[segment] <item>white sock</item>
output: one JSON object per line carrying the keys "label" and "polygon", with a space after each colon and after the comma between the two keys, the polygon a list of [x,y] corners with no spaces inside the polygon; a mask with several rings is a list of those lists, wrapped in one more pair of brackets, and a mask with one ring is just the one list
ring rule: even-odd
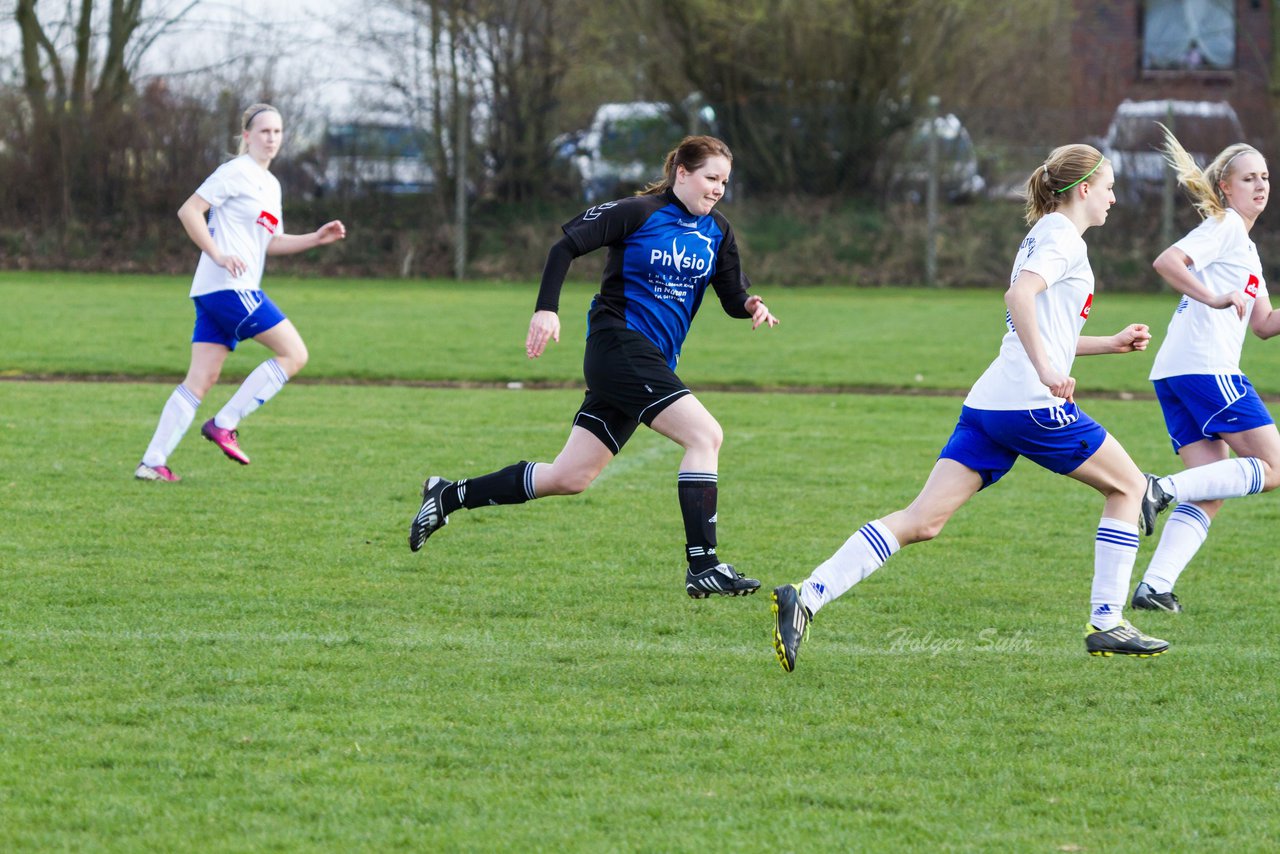
{"label": "white sock", "polygon": [[1098,630],[1108,631],[1121,623],[1123,604],[1127,597],[1132,571],[1137,555],[1139,540],[1137,525],[1103,517],[1098,526],[1095,545],[1095,569],[1092,586],[1090,624]]}
{"label": "white sock", "polygon": [[1206,539],[1212,519],[1195,503],[1184,503],[1177,506],[1171,513],[1165,525],[1158,545],[1142,580],[1156,593],[1172,592],[1179,576],[1196,554]]}
{"label": "white sock", "polygon": [[201,400],[180,383],[171,394],[164,406],[153,436],[142,459],[143,464],[152,467],[166,465],[168,457],[174,450],[191,424]]}
{"label": "white sock", "polygon": [[230,430],[236,429],[240,421],[271,399],[288,381],[288,377],[275,359],[269,359],[255,368],[236,391],[228,402],[217,414],[214,419],[215,425],[220,428]]}
{"label": "white sock", "polygon": [[1250,457],[1228,459],[1202,466],[1194,467],[1159,479],[1160,486],[1180,503],[1185,502],[1234,498],[1261,492],[1264,482],[1264,470],[1260,460]]}
{"label": "white sock", "polygon": [[801,587],[800,600],[811,613],[815,613],[826,604],[834,600],[883,565],[886,560],[900,548],[895,537],[881,521],[877,520],[866,524],[847,540],[833,556],[816,568]]}

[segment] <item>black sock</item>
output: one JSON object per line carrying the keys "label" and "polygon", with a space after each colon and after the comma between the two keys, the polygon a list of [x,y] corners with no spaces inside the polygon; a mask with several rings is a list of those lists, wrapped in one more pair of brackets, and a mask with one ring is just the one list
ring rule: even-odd
{"label": "black sock", "polygon": [[680,472],[678,476],[678,495],[686,533],[686,555],[690,568],[696,573],[716,566],[720,561],[716,553],[717,494],[717,474],[713,472]]}
{"label": "black sock", "polygon": [[533,477],[534,463],[522,461],[495,472],[475,478],[463,479],[443,491],[441,499],[443,513],[447,515],[460,507],[471,509],[483,506],[517,504],[523,503],[533,498]]}

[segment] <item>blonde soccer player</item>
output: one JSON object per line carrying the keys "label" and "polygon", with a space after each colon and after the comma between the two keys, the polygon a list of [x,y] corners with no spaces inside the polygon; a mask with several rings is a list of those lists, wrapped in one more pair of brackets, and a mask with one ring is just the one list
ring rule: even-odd
{"label": "blonde soccer player", "polygon": [[1131,597],[1134,608],[1179,612],[1183,608],[1174,591],[1175,583],[1199,550],[1224,499],[1268,491],[1280,484],[1280,431],[1240,365],[1240,355],[1247,329],[1264,339],[1280,334],[1280,313],[1272,310],[1258,252],[1249,235],[1269,198],[1269,174],[1265,158],[1251,146],[1240,142],[1227,147],[1203,170],[1166,128],[1164,153],[1202,218],[1202,223],[1155,258],[1154,269],[1181,296],[1150,373],[1172,444],[1186,470],[1153,481],[1150,488],[1163,501],[1176,501],[1143,578]]}
{"label": "blonde soccer player", "polygon": [[1104,225],[1114,201],[1112,165],[1092,146],[1077,144],[1056,148],[1026,181],[1027,221],[1032,227],[1020,245],[1005,296],[1007,329],[999,354],[968,393],[957,425],[918,496],[905,508],[865,524],[801,583],[783,585],[773,590],[774,648],[783,669],[791,672],[813,616],[881,566],[903,546],[937,537],[950,517],[977,492],[997,482],[1021,455],[1045,468],[1091,486],[1104,496],[1103,512],[1095,533],[1094,569],[1085,646],[1089,654],[1152,656],[1165,652],[1168,642],[1143,634],[1122,618],[1122,612],[1139,543],[1139,528],[1150,534],[1157,510],[1145,501],[1145,478],[1116,439],[1075,404],[1076,380],[1070,375],[1074,356],[1145,350],[1151,336],[1146,326],[1132,323],[1111,336],[1081,336],[1094,302],[1094,279],[1082,234],[1092,227]]}
{"label": "blonde soccer player", "polygon": [[271,350],[274,356],[256,366],[218,414],[204,423],[200,432],[232,460],[246,466],[251,460],[238,444],[239,422],[273,397],[307,363],[308,351],[297,329],[263,291],[261,284],[267,255],[293,254],[343,239],[347,231],[340,221],[329,222],[307,235],[285,234],[280,183],[268,169],[283,143],[282,115],[270,104],[255,104],[244,111],[238,156],[219,167],[180,208],[177,215],[186,232],[201,253],[189,294],[196,310],[188,374],[167,399],[152,438],[134,474],[138,480],[165,482],[180,481],[167,462],[190,426],[205,395],[217,381],[224,362],[240,341],[251,338]]}

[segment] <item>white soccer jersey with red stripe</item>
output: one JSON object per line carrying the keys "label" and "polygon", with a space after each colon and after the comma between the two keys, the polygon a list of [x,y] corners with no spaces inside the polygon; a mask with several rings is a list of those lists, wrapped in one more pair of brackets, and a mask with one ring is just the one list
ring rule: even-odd
{"label": "white soccer jersey with red stripe", "polygon": [[[1010,278],[1011,284],[1023,270],[1037,273],[1049,286],[1034,298],[1037,324],[1048,357],[1053,366],[1064,374],[1069,374],[1074,360],[1079,336],[1092,308],[1094,277],[1088,260],[1086,245],[1073,223],[1063,214],[1054,212],[1040,219],[1028,233],[1021,245]],[[975,409],[998,410],[1038,409],[1062,404],[1064,400],[1053,395],[1041,382],[1006,312],[1006,331],[998,356],[974,385],[964,404]]]}
{"label": "white soccer jersey with red stripe", "polygon": [[196,194],[210,204],[209,230],[220,252],[237,255],[246,265],[246,271],[236,278],[202,251],[189,296],[198,296],[222,290],[260,290],[267,247],[275,235],[283,232],[282,195],[278,179],[247,155],[242,155],[223,164],[196,189]]}
{"label": "white soccer jersey with red stripe", "polygon": [[1192,259],[1191,273],[1209,290],[1217,295],[1241,290],[1248,300],[1248,309],[1242,319],[1233,308],[1223,309],[1212,308],[1184,295],[1170,322],[1153,364],[1150,379],[1155,380],[1174,376],[1240,374],[1240,356],[1252,309],[1258,296],[1267,294],[1261,262],[1255,245],[1249,237],[1243,219],[1229,208],[1221,219],[1209,217],[1174,245]]}

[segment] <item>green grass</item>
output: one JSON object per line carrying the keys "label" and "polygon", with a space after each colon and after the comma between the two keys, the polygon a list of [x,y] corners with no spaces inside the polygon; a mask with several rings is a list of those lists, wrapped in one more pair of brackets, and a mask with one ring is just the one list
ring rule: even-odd
{"label": "green grass", "polygon": [[[694,602],[683,595],[673,446],[643,429],[586,495],[460,514],[416,556],[404,544],[423,473],[473,474],[558,452],[581,392],[295,384],[245,424],[241,440],[255,463],[242,469],[191,433],[171,460],[185,481],[172,487],[130,480],[169,383],[0,383],[0,849],[13,850],[350,850],[971,851],[1266,850],[1280,845],[1276,578],[1266,532],[1275,526],[1273,497],[1229,503],[1181,587],[1187,614],[1139,616],[1139,626],[1173,642],[1170,654],[1150,661],[1091,659],[1082,650],[1099,496],[1025,463],[961,511],[936,542],[914,546],[821,615],[795,674],[783,674],[772,655],[767,597]],[[933,396],[711,392],[700,395],[725,427],[720,525],[723,553],[770,586],[802,577],[865,521],[910,502],[952,426],[960,401]],[[313,376],[435,380],[519,364],[530,289],[479,286],[288,282],[275,296],[309,336]],[[858,376],[895,319],[930,315],[929,292],[830,292],[776,292],[793,339],[728,327],[689,346],[687,374],[730,385],[753,368],[772,382],[822,385],[843,370]],[[155,340],[187,324],[181,286],[173,316],[156,325],[117,301],[163,287],[139,279],[60,284],[5,279],[3,296],[38,315],[40,302],[87,309],[61,342],[6,317],[6,371],[178,373],[184,347],[165,357]],[[1090,398],[1080,400],[1147,469],[1173,466],[1155,403]],[[977,343],[955,335],[945,369],[973,378],[992,352],[998,327]],[[495,355],[508,321],[475,305],[512,307],[514,357]],[[440,314],[472,317],[472,359]],[[804,340],[845,353],[837,363],[802,358]],[[955,309],[999,306],[998,294],[960,295]],[[899,358],[923,364],[918,337],[895,342]],[[414,361],[431,333],[451,357]],[[77,353],[101,336],[103,369]],[[1082,386],[1096,363],[1137,363],[1141,356],[1080,362]],[[556,354],[578,365],[581,344],[565,339]],[[235,357],[242,372],[261,357],[249,346]],[[226,382],[208,398],[211,412],[231,391]]]}
{"label": "green grass", "polygon": [[[932,390],[966,390],[994,356],[1005,323],[1002,290],[779,288],[761,284],[756,288],[783,322],[775,329],[750,331],[749,324],[724,316],[713,296],[709,296],[686,343],[680,373],[692,386],[767,387],[825,386]],[[354,379],[409,382],[427,380],[580,383],[585,316],[594,287],[567,285],[561,301],[562,340],[538,360],[525,359],[523,347],[537,286],[473,282],[282,279],[270,281],[267,291],[298,326],[313,356],[301,379]],[[0,375],[30,373],[84,375],[114,374],[181,378],[188,359],[192,312],[186,278],[0,273],[0,297],[7,310],[0,318]],[[1177,301],[1171,296],[1100,293],[1096,296],[1087,334],[1108,335],[1130,322],[1148,323],[1159,341]],[[1146,379],[1156,345],[1145,354],[1078,360],[1075,370],[1083,400],[1093,391],[1151,393]],[[1255,385],[1266,394],[1280,394],[1280,347],[1250,337],[1244,357]],[[260,358],[259,347],[247,345],[228,362],[225,377],[244,376]]]}

